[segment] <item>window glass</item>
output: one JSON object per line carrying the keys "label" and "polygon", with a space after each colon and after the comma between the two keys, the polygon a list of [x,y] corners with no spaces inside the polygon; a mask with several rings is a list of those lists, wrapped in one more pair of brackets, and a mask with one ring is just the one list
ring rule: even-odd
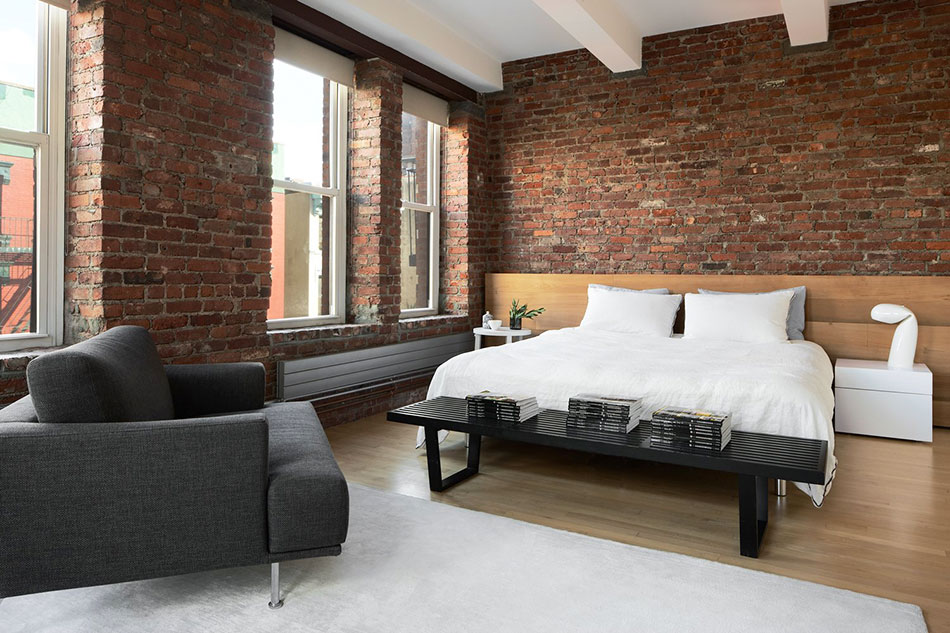
{"label": "window glass", "polygon": [[36,154],[33,147],[0,141],[0,335],[36,332],[33,304],[36,201]]}
{"label": "window glass", "polygon": [[432,216],[431,212],[408,209],[403,209],[401,227],[401,310],[430,308],[430,272],[431,263],[430,242]]}
{"label": "window glass", "polygon": [[333,198],[275,187],[273,194],[272,247],[272,287],[268,315],[268,319],[292,318],[329,314],[331,307],[330,269],[330,240],[332,232],[331,219]]}
{"label": "window glass", "polygon": [[39,45],[38,40],[38,0],[3,0],[0,10],[0,127],[23,131],[37,131],[36,101]]}
{"label": "window glass", "polygon": [[433,204],[429,198],[428,185],[428,136],[429,122],[419,117],[403,112],[402,117],[402,201],[423,204]]}
{"label": "window glass", "polygon": [[274,66],[274,118],[273,137],[274,143],[273,176],[275,180],[325,187],[330,186],[329,178],[330,168],[328,135],[329,131],[329,80],[275,59]]}

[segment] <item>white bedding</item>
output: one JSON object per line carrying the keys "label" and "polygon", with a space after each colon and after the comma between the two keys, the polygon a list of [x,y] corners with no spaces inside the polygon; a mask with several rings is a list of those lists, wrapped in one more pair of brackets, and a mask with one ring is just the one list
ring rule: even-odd
{"label": "white bedding", "polygon": [[515,344],[491,347],[456,356],[438,367],[429,388],[428,397],[449,396],[461,397],[484,390],[536,396],[541,407],[566,410],[569,397],[583,392],[644,398],[646,412],[667,405],[707,408],[732,412],[733,429],[828,440],[829,445],[826,486],[797,484],[819,506],[831,485],[836,461],[834,456],[832,366],[822,347],[807,341],[757,344],[675,338],[642,337],[580,328],[568,328],[549,332]]}

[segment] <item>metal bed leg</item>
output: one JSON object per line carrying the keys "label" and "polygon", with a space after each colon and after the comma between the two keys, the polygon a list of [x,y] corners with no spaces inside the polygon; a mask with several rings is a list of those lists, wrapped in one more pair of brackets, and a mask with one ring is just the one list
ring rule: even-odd
{"label": "metal bed leg", "polygon": [[776,479],[776,495],[779,497],[783,497],[787,496],[787,481],[783,479]]}
{"label": "metal bed leg", "polygon": [[283,605],[283,601],[280,596],[279,565],[279,563],[271,563],[271,598],[268,604],[270,609],[280,609]]}

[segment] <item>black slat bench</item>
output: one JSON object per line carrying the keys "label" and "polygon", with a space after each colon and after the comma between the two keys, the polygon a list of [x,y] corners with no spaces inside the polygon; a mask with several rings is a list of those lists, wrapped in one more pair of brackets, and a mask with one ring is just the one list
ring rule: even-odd
{"label": "black slat bench", "polygon": [[[607,432],[568,430],[565,411],[542,409],[538,416],[519,424],[502,423],[468,419],[465,399],[441,397],[405,406],[388,412],[387,420],[424,427],[429,483],[431,491],[440,492],[478,473],[482,435],[534,444],[733,473],[738,474],[740,554],[756,558],[768,520],[767,485],[770,478],[822,485],[825,481],[825,469],[828,446],[826,441],[732,430],[730,443],[718,455],[700,454],[650,446],[650,423],[642,420],[637,428],[625,435]],[[467,467],[447,477],[442,477],[438,438],[439,429],[469,433]]]}

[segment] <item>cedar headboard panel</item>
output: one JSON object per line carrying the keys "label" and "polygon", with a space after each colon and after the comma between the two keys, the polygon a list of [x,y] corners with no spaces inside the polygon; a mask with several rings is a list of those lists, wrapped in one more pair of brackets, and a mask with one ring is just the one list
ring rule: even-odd
{"label": "cedar headboard panel", "polygon": [[831,358],[886,359],[894,326],[875,322],[870,319],[870,309],[880,302],[904,304],[916,314],[920,325],[916,362],[927,363],[934,375],[934,418],[936,426],[950,426],[950,278],[934,276],[861,276],[729,275],[600,274],[545,274],[489,273],[486,277],[486,306],[495,316],[507,322],[508,307],[514,297],[533,307],[543,306],[547,311],[536,319],[524,323],[535,332],[578,325],[586,308],[588,283],[596,283],[637,289],[667,287],[674,293],[695,292],[701,287],[717,290],[758,292],[803,285],[807,287],[805,338],[823,347]]}

